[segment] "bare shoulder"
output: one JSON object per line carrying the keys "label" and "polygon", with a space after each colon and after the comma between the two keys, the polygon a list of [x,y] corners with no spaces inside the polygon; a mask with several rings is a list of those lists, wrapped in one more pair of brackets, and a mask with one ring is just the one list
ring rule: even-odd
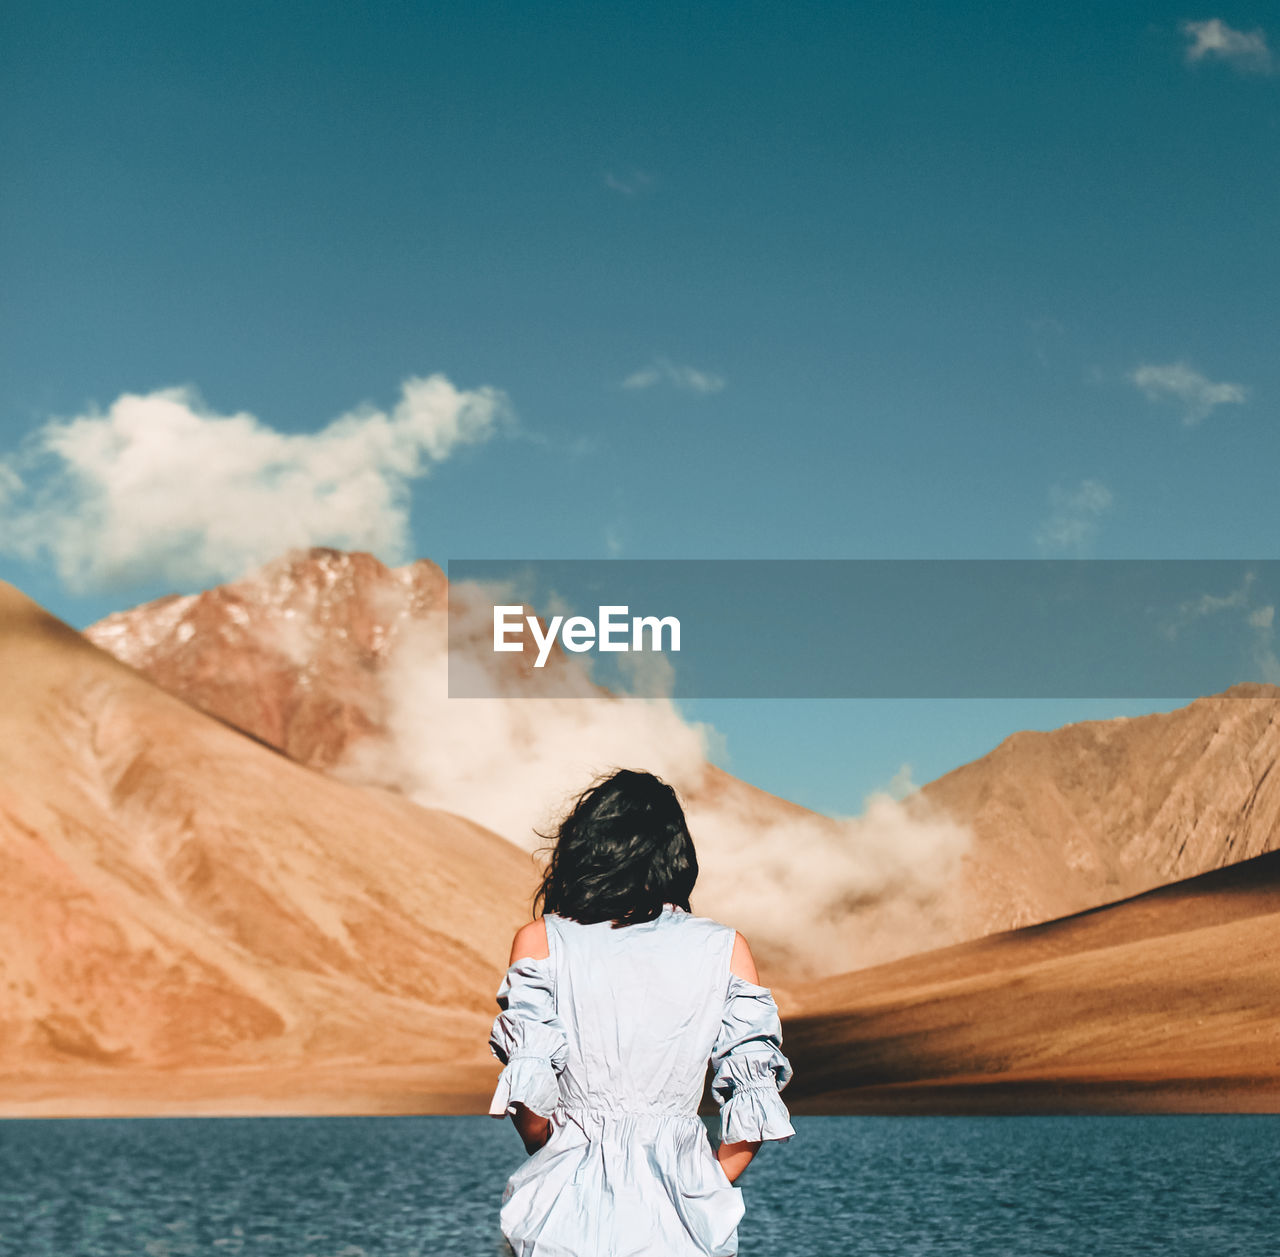
{"label": "bare shoulder", "polygon": [[744,936],[739,932],[735,932],[735,938],[730,967],[732,973],[750,983],[759,985],[759,977],[751,950]]}
{"label": "bare shoulder", "polygon": [[515,934],[512,945],[509,963],[513,964],[521,958],[544,959],[549,956],[549,948],[544,920],[539,917],[521,927]]}

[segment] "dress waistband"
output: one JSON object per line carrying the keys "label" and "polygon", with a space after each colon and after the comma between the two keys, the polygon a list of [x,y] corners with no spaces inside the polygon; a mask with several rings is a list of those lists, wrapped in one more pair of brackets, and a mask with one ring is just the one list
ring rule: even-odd
{"label": "dress waistband", "polygon": [[657,1107],[605,1105],[591,1105],[580,1103],[561,1101],[556,1108],[569,1115],[606,1119],[643,1117],[658,1118],[677,1118],[701,1120],[695,1110]]}

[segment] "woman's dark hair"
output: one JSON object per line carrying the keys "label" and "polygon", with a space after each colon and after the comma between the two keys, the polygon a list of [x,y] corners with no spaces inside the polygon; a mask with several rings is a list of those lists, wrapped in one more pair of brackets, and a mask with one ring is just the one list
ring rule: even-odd
{"label": "woman's dark hair", "polygon": [[621,927],[658,918],[666,902],[690,911],[689,898],[699,873],[695,851],[678,797],[672,787],[650,773],[622,769],[597,780],[581,794],[554,833],[538,835],[553,842],[550,859],[533,901],[534,913],[552,913],[583,923],[610,921]]}

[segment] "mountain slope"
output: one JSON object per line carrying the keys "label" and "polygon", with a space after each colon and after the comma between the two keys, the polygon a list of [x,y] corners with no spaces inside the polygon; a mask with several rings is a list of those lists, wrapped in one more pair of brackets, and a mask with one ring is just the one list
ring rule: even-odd
{"label": "mountain slope", "polygon": [[[694,908],[749,930],[761,964],[792,980],[949,941],[954,935],[918,909],[945,883],[951,857],[968,839],[959,827],[907,819],[888,800],[874,826],[828,818],[758,790],[709,764],[702,733],[668,703],[623,701],[578,673],[578,658],[554,653],[548,667],[567,670],[552,698],[545,693],[546,677],[517,655],[492,656],[492,630],[483,614],[474,630],[477,665],[493,686],[493,697],[473,701],[448,698],[445,604],[463,597],[429,561],[390,570],[369,555],[317,548],[291,553],[229,585],[120,612],[87,629],[86,635],[183,699],[233,723],[303,762],[344,780],[392,788],[423,804],[467,816],[530,850],[539,844],[558,813],[597,774],[618,766],[650,768],[680,789],[698,846],[701,871]],[[459,618],[455,616],[452,648],[457,659]]]}
{"label": "mountain slope", "polygon": [[1280,1111],[1280,852],[1274,852],[1098,909],[795,988],[786,994],[786,1046],[797,1072],[789,1097],[800,1112],[928,1111],[949,1112],[1101,1111]]}
{"label": "mountain slope", "polygon": [[386,699],[378,677],[406,625],[445,609],[447,594],[446,576],[427,560],[392,570],[371,556],[316,548],[269,565],[249,579],[190,595],[175,595],[114,614],[87,629],[84,636],[171,693],[278,748],[299,763],[330,769],[354,742],[384,728]]}
{"label": "mountain slope", "polygon": [[974,934],[1032,923],[1109,902],[1276,849],[1280,839],[1280,686],[1242,685],[1168,713],[1072,724],[1049,732],[1023,731],[1010,736],[989,754],[921,787],[920,796],[974,830],[977,839],[965,877]]}
{"label": "mountain slope", "polygon": [[[783,980],[849,967],[1078,912],[1270,850],[1280,839],[1280,686],[1250,686],[1196,701],[1179,711],[1014,734],[987,755],[924,786],[882,824],[857,827],[816,815],[685,756],[683,790],[705,860],[702,901],[757,935],[761,958]],[[121,612],[86,630],[88,636],[181,697],[259,736],[300,761],[359,780],[398,783],[401,778],[362,767],[361,751],[407,740],[407,749],[382,758],[420,765],[451,739],[458,757],[484,751],[489,728],[476,744],[460,742],[458,728],[423,727],[415,707],[412,732],[388,728],[399,684],[395,654],[402,642],[443,639],[447,581],[427,560],[390,570],[369,555],[317,549],[295,553],[234,584]],[[555,743],[548,704],[523,705],[525,725],[498,771],[505,778],[526,748]],[[447,803],[520,841],[519,827],[474,810],[502,792],[505,782],[482,781],[476,789]],[[540,764],[515,789],[526,796],[547,788]],[[936,824],[940,815],[956,822],[950,834]],[[429,790],[415,792],[428,803],[441,801]]]}
{"label": "mountain slope", "polygon": [[[476,824],[316,772],[165,693],[3,584],[0,588],[0,1063],[0,1113],[477,1111],[497,1069],[483,1046],[512,924],[524,918],[533,879],[530,857]],[[1280,855],[1271,854],[1087,913],[779,991],[797,1075],[789,1096],[799,1111],[1121,1107],[1272,1108],[1277,1102]],[[1004,871],[1004,912],[1050,909],[1056,897],[1109,894],[1180,861],[1218,860],[1273,840],[1275,695],[1266,687],[1159,716],[1013,737],[989,756],[925,788],[982,825],[970,868]],[[764,813],[779,819],[759,837],[803,865],[791,840],[809,815],[714,770],[703,777],[703,801],[739,830]],[[351,642],[355,621],[340,622],[319,639]],[[316,673],[313,711],[323,712],[328,678]],[[822,924],[791,919],[786,927],[799,937]],[[206,641],[204,675],[218,674]]]}
{"label": "mountain slope", "polygon": [[190,1110],[231,1105],[246,1094],[249,1109],[302,1106],[316,1077],[333,1079],[310,1107],[378,1107],[388,1092],[480,1092],[493,1071],[484,1042],[513,924],[526,917],[533,873],[528,855],[463,818],[418,807],[398,796],[325,778],[186,705],[111,658],[9,586],[0,583],[0,943],[0,1063],[5,1111],[146,1111],[169,1104],[175,1078]]}

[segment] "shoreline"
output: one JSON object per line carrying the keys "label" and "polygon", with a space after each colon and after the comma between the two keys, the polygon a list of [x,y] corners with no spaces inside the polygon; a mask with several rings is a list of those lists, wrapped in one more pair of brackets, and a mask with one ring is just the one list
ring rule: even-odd
{"label": "shoreline", "polygon": [[[46,1075],[0,1076],[0,1120],[178,1117],[486,1116],[495,1071],[476,1065],[453,1088],[431,1084],[429,1067],[339,1068],[300,1071],[239,1068],[54,1079]],[[784,1097],[794,1116],[916,1116],[1183,1115],[1280,1114],[1280,1079],[1224,1076],[1216,1078],[1014,1078],[908,1082]],[[714,1116],[714,1108],[701,1107],[703,1116]]]}

